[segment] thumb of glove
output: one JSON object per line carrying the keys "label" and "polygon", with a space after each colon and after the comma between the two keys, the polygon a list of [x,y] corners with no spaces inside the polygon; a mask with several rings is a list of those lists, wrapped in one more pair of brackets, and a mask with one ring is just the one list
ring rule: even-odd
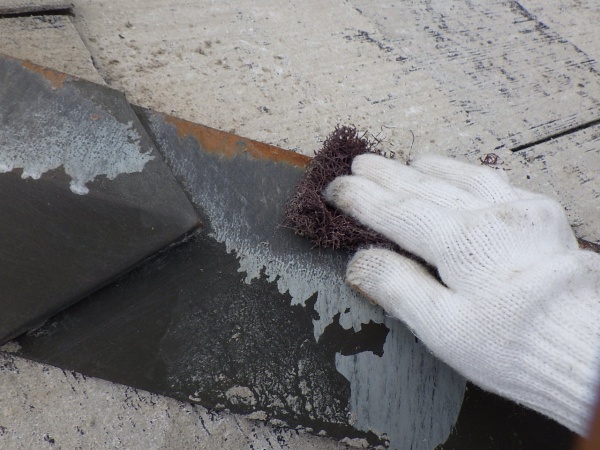
{"label": "thumb of glove", "polygon": [[367,298],[383,307],[388,314],[404,322],[420,340],[442,359],[446,359],[445,351],[448,347],[448,336],[456,333],[456,324],[463,320],[468,311],[462,311],[461,301],[447,288],[443,285],[422,265],[393,251],[379,248],[358,251],[349,263],[346,275],[346,282]]}

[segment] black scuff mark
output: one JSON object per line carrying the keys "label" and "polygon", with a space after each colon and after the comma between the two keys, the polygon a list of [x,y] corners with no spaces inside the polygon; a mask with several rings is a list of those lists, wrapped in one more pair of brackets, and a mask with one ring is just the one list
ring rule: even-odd
{"label": "black scuff mark", "polygon": [[369,351],[382,358],[384,352],[383,348],[389,329],[383,324],[371,322],[362,325],[360,330],[356,332],[352,329],[344,329],[341,325],[339,320],[342,315],[339,313],[334,316],[332,323],[326,327],[323,333],[319,339],[319,344],[331,350],[344,356],[348,356],[355,355],[362,352]]}
{"label": "black scuff mark", "polygon": [[29,6],[21,7],[17,6],[13,7],[0,7],[0,19],[24,17],[39,17],[45,19],[47,15],[47,20],[53,20],[51,16],[73,16],[73,12],[72,5],[68,5],[56,5],[56,7],[48,6],[43,9],[39,10],[35,6],[27,7]]}

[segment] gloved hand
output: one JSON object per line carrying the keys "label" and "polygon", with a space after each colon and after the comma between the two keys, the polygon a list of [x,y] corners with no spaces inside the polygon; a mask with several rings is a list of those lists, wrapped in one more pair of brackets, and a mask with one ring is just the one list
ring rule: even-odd
{"label": "gloved hand", "polygon": [[347,283],[381,306],[391,315],[403,321],[432,352],[467,378],[483,388],[509,398],[553,418],[579,434],[583,434],[592,415],[600,371],[600,255],[579,249],[562,207],[555,200],[512,187],[502,171],[437,156],[422,156],[407,166],[398,161],[369,154],[356,157],[352,167],[353,175],[337,178],[326,188],[325,197],[334,205],[437,268],[442,284],[419,264],[392,251],[374,248],[359,251],[348,264]]}

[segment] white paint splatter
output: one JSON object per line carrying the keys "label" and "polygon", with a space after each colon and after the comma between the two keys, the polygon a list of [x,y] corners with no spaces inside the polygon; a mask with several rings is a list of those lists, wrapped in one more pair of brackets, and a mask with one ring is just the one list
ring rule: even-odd
{"label": "white paint splatter", "polygon": [[[336,318],[344,328],[359,331],[368,322],[385,323],[390,329],[381,358],[367,351],[350,357],[336,356],[336,367],[351,383],[350,413],[356,417],[356,428],[367,431],[377,428],[381,435],[389,435],[391,447],[398,448],[429,449],[446,440],[460,408],[465,381],[414,341],[414,337],[402,324],[393,320],[386,320],[382,310],[366,301],[344,283],[345,260],[340,253],[312,250],[291,243],[289,234],[285,235],[276,229],[282,217],[281,198],[276,197],[278,191],[288,192],[297,173],[287,176],[285,167],[252,166],[250,160],[243,158],[227,160],[197,150],[193,141],[173,143],[163,142],[161,147],[175,153],[165,155],[174,173],[182,178],[195,203],[200,206],[209,219],[212,236],[219,242],[225,243],[227,251],[235,253],[239,260],[239,271],[245,272],[248,283],[263,274],[272,282],[276,282],[280,293],[289,293],[292,304],[303,304],[317,294],[315,306],[319,318],[313,321],[316,340]],[[268,176],[271,170],[279,170],[277,179]],[[153,125],[160,130],[163,121],[159,118]]]}
{"label": "white paint splatter", "polygon": [[265,421],[268,417],[267,413],[264,411],[256,411],[252,413],[245,416],[247,418],[251,420],[258,420]]}
{"label": "white paint splatter", "polygon": [[67,175],[71,178],[70,187],[72,192],[81,195],[89,193],[87,183],[102,175],[112,180],[118,175],[124,173],[141,172],[147,162],[155,158],[148,153],[142,153],[140,142],[141,137],[135,129],[132,122],[125,124],[118,121],[111,115],[87,98],[75,94],[67,101],[68,90],[74,91],[73,87],[63,87],[60,101],[56,98],[32,95],[27,101],[26,105],[18,104],[11,109],[0,107],[0,121],[3,125],[0,129],[0,173],[5,173],[17,169],[23,169],[22,178],[39,179],[44,173],[62,167]]}
{"label": "white paint splatter", "polygon": [[17,353],[21,348],[20,344],[19,344],[15,341],[9,341],[0,347],[0,352],[13,353]]}
{"label": "white paint splatter", "polygon": [[252,406],[256,404],[256,400],[254,395],[252,391],[248,387],[242,386],[234,386],[227,390],[225,393],[226,398],[233,404],[239,404],[250,405]]}
{"label": "white paint splatter", "polygon": [[[415,338],[407,329],[391,318],[386,318],[385,324],[391,329],[384,345],[384,354],[381,358],[368,351],[349,356],[336,355],[336,369],[350,381],[352,386],[361,386],[351,390],[350,407],[354,421],[353,426],[358,429],[372,432],[390,442],[394,448],[433,448],[431,441],[426,445],[422,440],[417,444],[414,440],[414,430],[426,431],[428,422],[438,435],[437,439],[449,433],[460,410],[455,406],[461,404],[464,391],[464,379],[435,359],[420,345],[408,345]],[[364,383],[366,367],[369,371],[368,383]],[[390,422],[391,418],[395,418],[394,427]],[[437,380],[432,387],[431,380]],[[419,391],[425,395],[416,395]]]}

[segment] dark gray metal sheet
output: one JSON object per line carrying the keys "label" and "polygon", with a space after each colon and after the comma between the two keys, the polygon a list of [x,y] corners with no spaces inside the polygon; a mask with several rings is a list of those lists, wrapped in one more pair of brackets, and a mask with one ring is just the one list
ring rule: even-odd
{"label": "dark gray metal sheet", "polygon": [[553,420],[511,401],[480,389],[468,382],[463,404],[456,425],[447,441],[435,450],[566,450],[573,449],[577,435]]}
{"label": "dark gray metal sheet", "polygon": [[[193,202],[205,226],[185,242],[158,255],[101,290],[50,319],[45,325],[16,339],[21,356],[221,410],[226,409],[256,418],[294,426],[300,425],[340,438],[345,437],[396,448],[430,449],[445,441],[456,421],[466,382],[426,350],[402,324],[389,318],[344,285],[343,276],[348,254],[312,249],[310,243],[279,226],[283,209],[302,173],[306,157],[158,113],[136,108],[138,115],[166,161]],[[518,406],[471,392],[450,440],[439,448],[558,449],[570,438],[569,433],[556,424]],[[36,180],[18,180],[18,170],[0,177],[13,177],[25,187],[50,179],[62,195],[73,194],[63,187],[78,177],[59,167]],[[143,171],[117,177],[112,181],[100,176],[74,187],[89,187],[89,198],[98,197],[99,206],[107,197],[95,193],[95,186],[144,175],[154,160],[144,164]],[[27,203],[38,201],[35,209],[53,211],[52,188],[41,197],[31,194]],[[114,217],[128,217],[133,201],[124,201],[120,210],[112,206]],[[98,220],[87,212],[80,217],[82,230]],[[73,218],[74,211],[84,211],[87,199],[62,215]],[[158,197],[163,184],[157,181],[152,187]],[[176,202],[166,220],[178,215]],[[534,440],[542,430],[549,439]],[[81,239],[74,246],[88,245]]]}
{"label": "dark gray metal sheet", "polygon": [[198,210],[205,228],[192,239],[66,311],[34,333],[19,338],[20,354],[29,358],[219,409],[224,408],[258,418],[280,420],[292,426],[301,425],[340,438],[367,439],[372,445],[389,441],[392,448],[432,448],[445,440],[459,412],[465,381],[428,352],[401,323],[386,318],[382,311],[353,292],[343,282],[347,253],[311,249],[311,243],[278,226],[286,203],[303,172],[306,157],[150,111],[138,110],[139,115],[167,162]]}
{"label": "dark gray metal sheet", "polygon": [[34,327],[66,307],[83,298],[163,248],[175,242],[199,225],[198,217],[122,94],[116,91],[8,57],[0,57],[0,248],[0,343]]}

